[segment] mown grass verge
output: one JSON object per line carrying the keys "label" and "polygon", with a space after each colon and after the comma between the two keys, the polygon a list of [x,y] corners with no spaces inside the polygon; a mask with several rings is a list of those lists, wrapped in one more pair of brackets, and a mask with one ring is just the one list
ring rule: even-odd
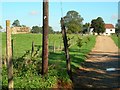
{"label": "mown grass verge", "polygon": [[112,35],[111,37],[114,41],[116,45],[120,48],[120,36],[118,36],[115,34],[116,35]]}

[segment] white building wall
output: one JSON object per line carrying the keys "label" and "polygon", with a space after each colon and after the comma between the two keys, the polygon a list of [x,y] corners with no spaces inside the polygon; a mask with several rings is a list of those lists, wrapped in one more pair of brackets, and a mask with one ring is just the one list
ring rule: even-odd
{"label": "white building wall", "polygon": [[90,28],[90,34],[93,35],[93,29],[95,28]]}
{"label": "white building wall", "polygon": [[112,35],[110,34],[115,33],[115,29],[114,28],[112,29],[106,29],[104,35]]}

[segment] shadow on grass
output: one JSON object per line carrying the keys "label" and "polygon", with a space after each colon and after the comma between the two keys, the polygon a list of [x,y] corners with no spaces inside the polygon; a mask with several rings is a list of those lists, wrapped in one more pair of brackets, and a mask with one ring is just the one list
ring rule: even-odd
{"label": "shadow on grass", "polygon": [[[86,49],[81,49],[80,51],[76,49],[70,49],[69,54],[70,52],[70,57],[72,69],[78,68],[80,66],[81,62],[84,62],[86,58],[86,54],[90,51]],[[64,51],[60,51],[62,52],[55,52],[57,53],[51,52],[49,53],[49,57],[50,61],[49,59],[50,64],[53,64],[55,61],[55,65],[58,61],[59,65],[60,66],[66,68],[66,60]]]}
{"label": "shadow on grass", "polygon": [[[49,70],[53,70],[52,69],[56,71],[57,72],[56,77],[57,77],[59,86],[57,86],[61,88],[62,86],[63,88],[65,87],[69,88],[70,86],[65,82],[71,82],[68,80],[70,80],[69,76],[67,74],[66,65],[66,61],[64,51],[59,51],[61,52],[55,52],[57,53],[51,52],[49,52]],[[41,62],[40,58],[39,61],[40,61],[38,66],[39,66],[39,68],[37,67],[33,67],[35,66],[38,64],[34,64],[34,60],[36,63],[37,59],[36,61],[34,57],[32,60],[32,63],[30,58],[30,60],[26,60],[22,58],[24,57],[29,54],[30,54],[30,50],[28,53],[26,50],[26,52],[23,56],[19,58],[16,58],[12,61],[14,61],[14,69],[18,69],[17,73],[16,71],[13,73],[18,74],[14,76],[24,76],[24,75],[29,72],[27,72],[29,69],[30,68],[32,69],[33,68],[33,71],[30,72],[34,72],[32,73],[37,72],[39,76],[41,74],[41,70],[42,64],[41,66]],[[89,51],[87,50],[83,50],[83,52],[80,52],[76,49],[71,49],[70,51],[71,65],[72,69],[75,69],[79,67],[82,61],[83,63],[85,58],[85,53]],[[3,88],[7,88],[4,84],[3,87]],[[29,65],[26,68],[25,64]],[[39,48],[39,47],[40,46],[36,47]],[[84,55],[83,53],[84,51]],[[31,66],[32,65],[34,66]]]}

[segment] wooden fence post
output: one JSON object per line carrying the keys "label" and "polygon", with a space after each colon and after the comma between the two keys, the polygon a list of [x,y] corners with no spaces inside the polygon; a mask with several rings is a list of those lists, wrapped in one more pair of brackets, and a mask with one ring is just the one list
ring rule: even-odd
{"label": "wooden fence post", "polygon": [[14,86],[13,88],[13,68],[12,55],[11,41],[11,35],[10,22],[9,20],[6,20],[6,40],[7,38],[6,43],[6,48],[7,62],[8,76],[8,88],[9,90],[13,90]]}
{"label": "wooden fence post", "polygon": [[55,45],[55,41],[53,41],[53,52],[55,53],[56,50]]}
{"label": "wooden fence post", "polygon": [[62,50],[62,41],[60,39],[60,50]]}
{"label": "wooden fence post", "polygon": [[1,44],[2,40],[2,33],[0,33],[0,82],[1,80],[0,85],[0,90],[2,90],[2,42]]}
{"label": "wooden fence post", "polygon": [[67,38],[66,31],[64,23],[64,19],[62,18],[61,17],[61,22],[62,36],[63,37],[64,49],[66,58],[67,72],[71,79],[72,79],[72,77],[71,64],[70,57],[68,47],[68,42]]}
{"label": "wooden fence post", "polygon": [[34,51],[34,41],[32,41],[32,46],[31,57],[33,57]]}
{"label": "wooden fence post", "polygon": [[12,50],[12,58],[13,56],[13,52],[14,50],[13,49],[14,43],[12,38],[11,42]]}
{"label": "wooden fence post", "polygon": [[3,63],[4,61],[5,68],[7,66],[7,62],[6,53],[6,47],[5,50],[4,59]]}

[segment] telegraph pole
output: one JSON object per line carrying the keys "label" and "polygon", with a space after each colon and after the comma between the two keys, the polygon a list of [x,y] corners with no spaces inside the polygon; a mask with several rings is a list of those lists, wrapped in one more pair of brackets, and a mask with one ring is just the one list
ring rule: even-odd
{"label": "telegraph pole", "polygon": [[48,26],[49,28],[48,21],[48,11],[49,13],[48,9],[49,5],[48,4],[48,0],[43,0],[43,34],[42,47],[42,75],[46,74],[48,71],[48,28],[49,30]]}

